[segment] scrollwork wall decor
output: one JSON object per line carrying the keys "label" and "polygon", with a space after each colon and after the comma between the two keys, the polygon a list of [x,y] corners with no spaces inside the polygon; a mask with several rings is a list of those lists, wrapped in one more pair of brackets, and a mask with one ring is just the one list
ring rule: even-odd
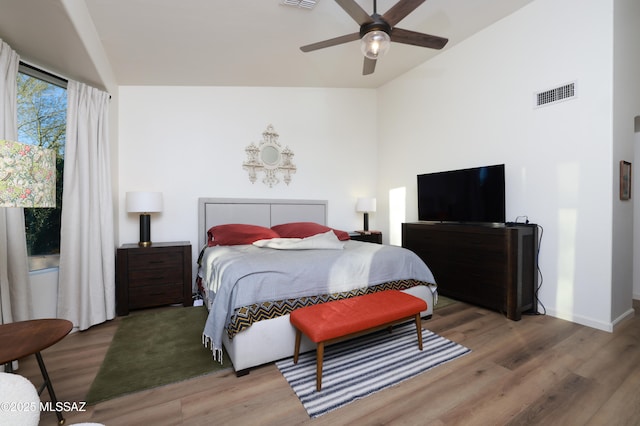
{"label": "scrollwork wall decor", "polygon": [[279,135],[275,131],[272,125],[268,125],[267,129],[262,133],[263,139],[258,145],[252,143],[245,148],[248,159],[243,162],[243,169],[248,170],[250,183],[255,183],[258,173],[264,172],[263,182],[270,187],[272,187],[280,182],[277,174],[283,174],[282,178],[287,185],[291,182],[291,175],[296,172],[296,167],[291,160],[294,154],[288,147],[282,148],[278,141]]}

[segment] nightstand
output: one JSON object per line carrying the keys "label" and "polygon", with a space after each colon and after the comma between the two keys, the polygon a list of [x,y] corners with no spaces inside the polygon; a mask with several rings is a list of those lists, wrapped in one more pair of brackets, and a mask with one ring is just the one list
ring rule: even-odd
{"label": "nightstand", "polygon": [[379,231],[356,231],[349,234],[350,235],[350,239],[358,241],[369,242],[373,243],[382,244],[382,233]]}
{"label": "nightstand", "polygon": [[191,261],[191,244],[187,242],[175,242],[155,243],[148,247],[141,247],[137,244],[124,244],[117,250],[116,265],[116,315],[128,315],[129,310],[180,303],[184,306],[192,306]]}

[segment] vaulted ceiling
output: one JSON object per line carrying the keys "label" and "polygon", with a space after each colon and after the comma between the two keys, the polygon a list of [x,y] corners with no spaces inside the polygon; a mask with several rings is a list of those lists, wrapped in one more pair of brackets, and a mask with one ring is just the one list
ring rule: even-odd
{"label": "vaulted ceiling", "polygon": [[[283,5],[280,0],[83,0],[89,18],[79,25],[77,17],[70,17],[68,9],[79,5],[71,0],[0,0],[0,38],[10,44],[26,62],[43,67],[49,71],[100,87],[103,83],[91,51],[78,33],[95,30],[117,85],[161,85],[286,86],[370,88],[378,87],[437,55],[534,0],[428,0],[399,23],[398,27],[448,38],[450,43],[441,51],[393,43],[388,54],[379,60],[374,75],[362,76],[362,58],[357,41],[308,53],[301,52],[299,46],[359,31],[356,23],[334,0],[319,0],[313,10]],[[378,13],[384,14],[397,0],[378,0]],[[366,10],[373,13],[373,0],[356,0]]]}

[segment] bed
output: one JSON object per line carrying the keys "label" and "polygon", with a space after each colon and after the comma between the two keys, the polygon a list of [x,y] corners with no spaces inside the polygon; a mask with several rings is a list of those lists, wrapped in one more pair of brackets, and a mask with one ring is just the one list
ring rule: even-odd
{"label": "bed", "polygon": [[[427,309],[420,314],[424,319],[431,316],[437,295],[435,281],[428,267],[412,252],[402,248],[349,240],[346,233],[327,227],[327,202],[323,200],[295,200],[200,198],[198,202],[199,245],[202,249],[199,256],[198,285],[209,313],[203,334],[203,343],[213,351],[214,359],[221,360],[223,348],[231,360],[237,375],[247,374],[250,368],[294,355],[295,330],[289,322],[289,312],[297,307],[394,288],[419,297],[427,302]],[[244,230],[253,226],[261,236],[256,243],[237,244],[224,239],[226,231],[240,227]],[[301,344],[301,352],[315,349],[315,344],[304,338]],[[301,225],[310,235],[298,235]],[[212,238],[221,245],[208,247]],[[268,230],[278,230],[271,236]],[[269,244],[283,244],[274,248]]]}

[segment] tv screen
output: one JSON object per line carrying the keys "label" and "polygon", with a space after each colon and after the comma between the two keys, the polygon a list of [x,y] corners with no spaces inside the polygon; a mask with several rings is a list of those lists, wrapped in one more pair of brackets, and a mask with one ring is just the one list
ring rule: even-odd
{"label": "tv screen", "polygon": [[418,197],[418,216],[421,221],[459,222],[490,223],[505,223],[505,185],[504,164],[417,175]]}

